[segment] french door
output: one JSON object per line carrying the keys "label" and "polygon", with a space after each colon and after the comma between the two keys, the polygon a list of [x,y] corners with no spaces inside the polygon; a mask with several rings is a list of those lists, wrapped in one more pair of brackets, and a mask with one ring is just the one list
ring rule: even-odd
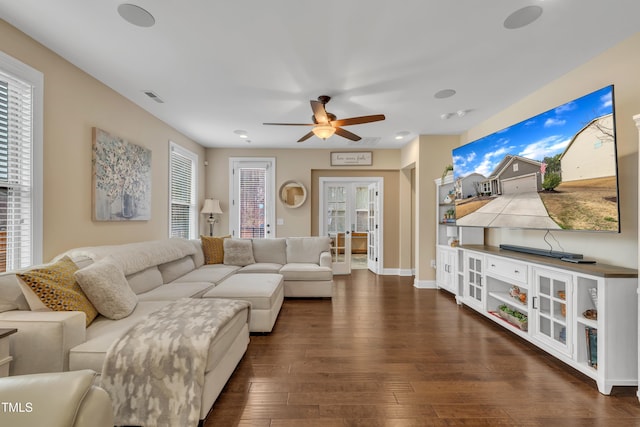
{"label": "french door", "polygon": [[325,215],[325,231],[322,235],[328,235],[331,240],[331,250],[334,274],[350,274],[351,270],[351,235],[348,214],[351,208],[351,201],[348,195],[348,186],[341,183],[325,183],[324,187]]}
{"label": "french door", "polygon": [[[352,267],[357,268],[358,264],[377,274],[381,273],[382,258],[381,253],[382,243],[381,239],[382,221],[381,207],[382,203],[382,178],[352,178],[338,178],[320,177],[320,191],[319,234],[331,237],[331,246],[334,274],[350,274]],[[352,252],[366,255],[360,255],[363,263],[352,264]]]}

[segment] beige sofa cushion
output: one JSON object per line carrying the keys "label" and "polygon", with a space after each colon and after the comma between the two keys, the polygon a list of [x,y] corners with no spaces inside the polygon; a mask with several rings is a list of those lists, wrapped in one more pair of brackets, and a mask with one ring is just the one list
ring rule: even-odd
{"label": "beige sofa cushion", "polygon": [[174,301],[181,298],[198,298],[212,287],[216,285],[210,282],[172,282],[174,283],[165,284],[145,293],[137,295],[139,301]]}
{"label": "beige sofa cushion", "polygon": [[287,262],[286,257],[286,238],[266,238],[264,239],[253,239],[252,241],[253,255],[256,263],[267,263],[284,265]]}
{"label": "beige sofa cushion", "polygon": [[121,269],[115,265],[105,260],[101,260],[75,272],[74,276],[79,285],[96,308],[100,314],[111,319],[117,320],[127,316],[132,312],[137,304],[138,300],[136,295],[129,285]]}
{"label": "beige sofa cushion", "polygon": [[224,239],[223,243],[224,251],[224,264],[229,265],[244,266],[255,263],[252,246],[252,241],[247,239]]}
{"label": "beige sofa cushion", "polygon": [[242,274],[229,277],[217,286],[211,289],[202,296],[204,298],[223,298],[244,300],[251,302],[251,310],[270,310],[277,302],[279,294],[282,293],[283,283],[283,277],[279,274]]}
{"label": "beige sofa cushion", "polygon": [[268,263],[254,263],[256,264],[251,264],[243,267],[236,272],[241,273],[268,273],[275,274],[279,273],[280,269],[282,268],[282,264]]}
{"label": "beige sofa cushion", "polygon": [[220,264],[213,265],[205,265],[180,277],[173,282],[177,283],[200,282],[218,283],[240,269],[240,267],[236,266]]}
{"label": "beige sofa cushion", "polygon": [[14,273],[9,272],[0,274],[0,300],[7,304],[7,308],[11,304],[16,306],[20,310],[29,310],[29,306],[23,293],[18,283],[18,280]]}
{"label": "beige sofa cushion", "polygon": [[131,288],[137,295],[151,290],[163,284],[163,278],[157,266],[153,266],[139,272],[126,276],[129,284]]}
{"label": "beige sofa cushion", "polygon": [[289,263],[282,267],[280,271],[286,281],[329,281],[333,279],[333,273],[331,268],[327,267],[322,267],[316,264],[310,263]]}
{"label": "beige sofa cushion", "polygon": [[196,252],[192,255],[196,269],[203,265],[205,264],[205,259],[203,251],[203,247],[201,242],[202,241],[198,240],[193,239],[195,240],[190,240],[190,241],[194,246],[196,248]]}
{"label": "beige sofa cushion", "polygon": [[195,264],[193,258],[190,256],[185,256],[185,257],[169,262],[159,265],[158,268],[162,276],[164,283],[169,283],[186,274],[194,270],[195,268]]}
{"label": "beige sofa cushion", "polygon": [[288,237],[287,242],[286,251],[287,263],[312,263],[319,264],[321,252],[330,251],[330,241],[329,237]]}
{"label": "beige sofa cushion", "polygon": [[[115,340],[119,338],[130,328],[153,312],[173,302],[171,301],[160,301],[152,302],[140,302],[130,317],[115,321],[100,316],[87,330],[87,340],[82,344],[75,346],[69,353],[69,370],[92,369],[101,374],[104,360],[108,349]],[[221,328],[213,340],[209,349],[205,371],[208,372],[215,368],[226,355],[229,348],[248,321],[249,308],[236,314],[233,319]]]}

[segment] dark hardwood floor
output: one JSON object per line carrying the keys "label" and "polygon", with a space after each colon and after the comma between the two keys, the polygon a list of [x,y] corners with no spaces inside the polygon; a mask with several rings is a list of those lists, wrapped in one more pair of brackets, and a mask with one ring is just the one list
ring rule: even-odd
{"label": "dark hardwood floor", "polygon": [[444,291],[415,289],[409,277],[376,276],[366,270],[356,270],[349,276],[336,276],[334,299],[286,299],[273,332],[263,336],[252,336],[248,351],[215,404],[205,423],[205,427],[250,426],[292,427],[375,426],[640,426],[640,407],[634,387],[615,387],[609,397],[597,392],[595,382],[467,308],[457,306],[452,296]]}

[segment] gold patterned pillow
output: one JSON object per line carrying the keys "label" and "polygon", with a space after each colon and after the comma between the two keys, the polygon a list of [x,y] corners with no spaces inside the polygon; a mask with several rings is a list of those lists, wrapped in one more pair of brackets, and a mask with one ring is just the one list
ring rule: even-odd
{"label": "gold patterned pillow", "polygon": [[54,311],[83,311],[86,315],[86,323],[87,327],[97,316],[97,311],[88,299],[74,278],[74,274],[78,269],[76,265],[69,257],[66,256],[52,264],[40,267],[16,274],[19,280],[26,284],[41,301],[47,307]]}
{"label": "gold patterned pillow", "polygon": [[223,244],[224,239],[232,237],[229,234],[228,236],[214,237],[205,236],[201,236],[202,246],[205,260],[205,264],[222,264],[224,259],[224,255]]}

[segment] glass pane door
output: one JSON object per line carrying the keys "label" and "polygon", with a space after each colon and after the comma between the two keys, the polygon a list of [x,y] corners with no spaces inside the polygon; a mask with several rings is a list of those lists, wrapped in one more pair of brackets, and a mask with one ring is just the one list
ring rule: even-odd
{"label": "glass pane door", "polygon": [[348,219],[349,205],[348,186],[340,183],[325,183],[324,193],[326,210],[325,215],[326,232],[331,240],[331,249],[334,274],[350,274],[351,270],[351,238],[350,225]]}
{"label": "glass pane door", "polygon": [[559,349],[569,353],[568,325],[567,300],[569,297],[571,277],[561,273],[548,271],[540,269],[536,269],[534,274],[536,287],[535,291],[534,310],[536,316],[535,337]]}

